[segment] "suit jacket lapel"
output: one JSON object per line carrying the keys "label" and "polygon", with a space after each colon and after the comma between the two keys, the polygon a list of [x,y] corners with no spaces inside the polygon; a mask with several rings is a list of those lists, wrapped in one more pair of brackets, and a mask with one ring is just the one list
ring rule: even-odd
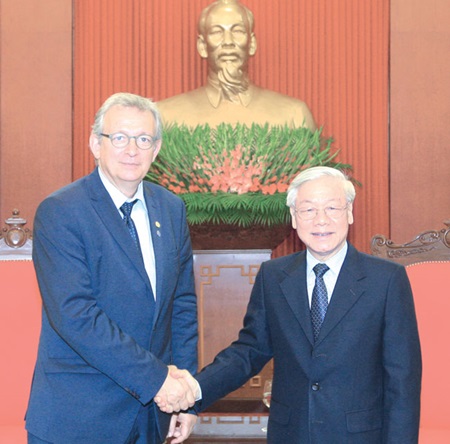
{"label": "suit jacket lapel", "polygon": [[164,272],[166,269],[164,262],[166,255],[164,251],[165,244],[164,242],[165,228],[167,233],[167,227],[165,227],[165,221],[163,220],[159,202],[152,198],[153,192],[148,184],[144,183],[144,194],[149,218],[150,230],[153,245],[155,260],[156,286],[156,305],[155,309],[154,322],[156,322],[159,312],[161,308],[162,298],[164,294],[163,289],[163,285],[165,277]]}
{"label": "suit jacket lapel", "polygon": [[310,314],[310,310],[307,291],[306,272],[306,252],[302,252],[295,256],[293,262],[284,270],[286,274],[286,278],[282,281],[280,285],[286,299],[310,343],[314,344],[313,334]]}
{"label": "suit jacket lapel", "polygon": [[364,289],[360,282],[366,277],[364,273],[359,265],[358,252],[353,246],[349,245],[349,249],[345,260],[340,272],[318,339],[315,344],[314,343],[309,304],[307,292],[306,271],[306,252],[302,252],[298,254],[290,265],[285,269],[286,277],[280,284],[282,290],[286,299],[299,322],[306,336],[312,345],[317,345],[323,340],[340,321],[363,294]]}
{"label": "suit jacket lapel", "polygon": [[355,248],[350,245],[342,267],[325,316],[316,345],[322,341],[341,320],[362,295],[364,290],[360,282],[366,277],[359,264],[361,262],[357,259],[359,254]]}
{"label": "suit jacket lapel", "polygon": [[86,177],[87,190],[92,202],[93,207],[105,226],[105,228],[115,239],[120,247],[136,268],[150,290],[151,288],[150,282],[144,266],[144,264],[139,252],[131,240],[129,233],[120,215],[111,198],[102,183],[96,168],[93,173]]}

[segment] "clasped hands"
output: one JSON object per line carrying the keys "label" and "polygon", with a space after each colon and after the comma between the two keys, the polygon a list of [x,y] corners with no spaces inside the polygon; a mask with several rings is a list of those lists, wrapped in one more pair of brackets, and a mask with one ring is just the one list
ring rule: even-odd
{"label": "clasped hands", "polygon": [[171,413],[186,410],[194,405],[196,400],[200,398],[200,391],[199,384],[187,370],[180,370],[176,366],[168,365],[169,371],[163,384],[158,392],[154,397],[154,401],[162,412]]}

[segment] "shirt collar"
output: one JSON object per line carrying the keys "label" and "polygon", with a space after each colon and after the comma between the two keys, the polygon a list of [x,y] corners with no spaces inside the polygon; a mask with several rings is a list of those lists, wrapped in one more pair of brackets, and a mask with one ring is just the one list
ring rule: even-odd
{"label": "shirt collar", "polygon": [[342,248],[333,256],[324,262],[317,259],[307,250],[306,259],[307,257],[307,275],[313,271],[314,266],[320,263],[326,263],[332,272],[336,275],[338,275],[345,259],[348,249],[348,243],[346,242]]}
{"label": "shirt collar", "polygon": [[[205,87],[206,94],[210,103],[214,108],[218,108],[224,98],[223,91],[213,79],[208,78],[208,81]],[[253,88],[249,84],[249,88],[244,92],[238,94],[239,101],[245,108],[249,105],[252,99],[252,93],[251,89]]]}
{"label": "shirt collar", "polygon": [[143,185],[142,180],[139,184],[136,192],[133,197],[129,198],[122,193],[107,177],[103,172],[99,165],[98,170],[100,178],[107,191],[114,203],[118,211],[123,204],[123,203],[137,199],[146,207],[145,202],[143,191]]}

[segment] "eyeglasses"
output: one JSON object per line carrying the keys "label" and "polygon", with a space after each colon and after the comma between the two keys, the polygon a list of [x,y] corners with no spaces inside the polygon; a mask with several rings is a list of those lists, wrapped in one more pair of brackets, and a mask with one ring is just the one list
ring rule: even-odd
{"label": "eyeglasses", "polygon": [[[312,220],[316,218],[318,214],[321,210],[313,207],[303,208],[298,209],[294,207],[292,207],[294,211],[299,217],[301,220],[306,221]],[[332,207],[334,206],[325,207],[323,210],[326,216],[331,219],[337,219],[341,217],[347,209],[349,205],[342,207]]]}
{"label": "eyeglasses", "polygon": [[108,134],[101,133],[100,136],[106,137],[110,139],[112,145],[117,148],[124,148],[128,146],[130,142],[130,139],[135,139],[137,147],[143,150],[147,150],[153,147],[155,142],[159,139],[152,136],[146,134],[142,134],[138,136],[130,136],[124,133],[116,132],[118,133]]}

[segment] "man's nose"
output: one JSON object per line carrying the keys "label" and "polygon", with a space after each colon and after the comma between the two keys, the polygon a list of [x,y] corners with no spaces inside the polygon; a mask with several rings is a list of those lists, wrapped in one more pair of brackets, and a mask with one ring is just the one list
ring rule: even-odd
{"label": "man's nose", "polygon": [[138,152],[139,148],[137,146],[136,139],[134,138],[132,139],[130,138],[129,142],[126,148],[125,152],[131,156],[135,156]]}
{"label": "man's nose", "polygon": [[314,218],[315,223],[319,224],[328,223],[328,222],[330,219],[328,215],[326,213],[325,209],[317,209],[317,213]]}
{"label": "man's nose", "polygon": [[234,44],[234,42],[232,32],[231,30],[225,30],[223,38],[223,44],[228,45]]}

